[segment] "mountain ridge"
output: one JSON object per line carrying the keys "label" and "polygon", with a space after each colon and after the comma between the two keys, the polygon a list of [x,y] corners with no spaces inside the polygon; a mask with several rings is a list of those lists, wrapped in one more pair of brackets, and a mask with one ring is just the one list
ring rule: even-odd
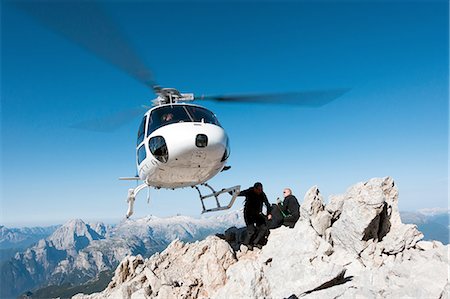
{"label": "mountain ridge", "polygon": [[[172,239],[179,238],[184,241],[201,240],[213,233],[223,232],[229,226],[243,226],[242,211],[236,211],[213,217],[192,218],[185,216],[176,216],[165,218],[150,216],[122,221],[116,225],[107,225],[101,222],[87,223],[80,219],[73,219],[68,221],[63,225],[41,228],[10,229],[3,227],[5,231],[21,230],[29,233],[33,231],[37,233],[52,231],[53,234],[46,239],[38,241],[33,247],[19,253],[12,266],[14,275],[18,278],[16,282],[19,287],[14,291],[15,295],[23,291],[46,286],[41,281],[45,280],[56,285],[65,283],[76,285],[94,279],[100,272],[113,270],[120,261],[127,255],[136,255],[140,254],[145,257],[155,252],[159,252],[165,249]],[[428,209],[427,213],[415,212],[402,212],[401,217],[404,222],[414,222],[418,224],[419,229],[426,234],[424,240],[439,239],[448,242],[448,228],[441,223],[448,223],[448,212],[441,209]],[[327,205],[322,204],[327,210],[329,214],[336,218],[341,211],[342,196],[333,196]],[[4,275],[5,268],[2,267],[2,282],[9,281]],[[201,232],[195,229],[200,226],[210,226]],[[440,228],[445,227],[436,233],[436,224]],[[49,273],[36,275],[40,272],[51,272]],[[166,231],[168,226],[172,226],[170,231]],[[133,235],[129,235],[129,231],[133,231]],[[71,268],[71,264],[79,266]],[[438,224],[434,223],[435,218]]]}
{"label": "mountain ridge", "polygon": [[[398,190],[391,177],[377,178],[351,186],[345,194],[335,197],[326,206],[317,185],[308,190],[300,209],[301,217],[293,229],[282,227],[272,230],[264,247],[250,251],[242,244],[236,252],[231,244],[217,237],[211,236],[200,242],[190,243],[175,240],[162,252],[145,259],[140,255],[126,257],[115,270],[115,275],[106,289],[101,292],[89,295],[77,294],[74,299],[129,298],[300,298],[399,298],[403,297],[424,298],[448,298],[450,287],[448,275],[449,260],[448,253],[450,246],[437,241],[423,241],[423,235],[415,225],[402,223],[398,209]],[[230,236],[226,240],[239,240]]]}
{"label": "mountain ridge", "polygon": [[[178,216],[167,218],[160,218],[152,216],[139,219],[126,220],[113,227],[100,223],[93,223],[92,227],[80,219],[73,219],[60,226],[48,237],[40,240],[33,246],[17,254],[10,260],[1,265],[1,278],[2,286],[0,293],[1,298],[13,298],[23,292],[50,285],[60,285],[65,283],[80,284],[95,278],[101,272],[113,269],[127,255],[138,254],[148,256],[156,252],[161,251],[176,237],[186,241],[195,241],[211,234],[223,231],[230,223],[227,218],[204,218],[196,219],[188,217]],[[230,219],[236,224],[241,220],[233,215]]]}

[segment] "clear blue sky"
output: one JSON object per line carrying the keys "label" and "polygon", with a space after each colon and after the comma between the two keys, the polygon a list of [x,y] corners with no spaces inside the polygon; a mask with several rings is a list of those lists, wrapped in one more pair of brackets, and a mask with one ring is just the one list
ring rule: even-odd
{"label": "clear blue sky", "polygon": [[[309,187],[317,184],[325,196],[343,193],[350,185],[373,177],[392,176],[400,189],[400,210],[411,210],[430,207],[448,207],[448,131],[449,9],[447,1],[383,2],[258,3],[144,2],[104,2],[105,9],[113,16],[136,50],[154,73],[159,84],[186,92],[217,94],[296,91],[329,88],[351,87],[352,91],[322,108],[305,108],[282,105],[229,104],[205,102],[205,106],[214,111],[230,136],[232,150],[230,160],[231,170],[212,179],[210,183],[218,189],[238,184],[247,187],[258,181],[262,181],[270,201],[274,201],[288,185],[300,201]],[[71,218],[94,219],[120,219],[126,212],[126,192],[133,183],[118,181],[117,177],[135,175],[135,142],[139,118],[111,134],[71,129],[72,124],[148,103],[154,96],[147,88],[90,53],[45,28],[7,2],[1,2],[1,224],[20,225],[59,223]],[[177,191],[151,191],[151,204],[147,205],[144,191],[137,201],[135,218],[150,214],[165,216],[179,213],[194,216],[199,215],[201,208],[196,191],[191,188]],[[240,199],[234,208],[243,207]]]}

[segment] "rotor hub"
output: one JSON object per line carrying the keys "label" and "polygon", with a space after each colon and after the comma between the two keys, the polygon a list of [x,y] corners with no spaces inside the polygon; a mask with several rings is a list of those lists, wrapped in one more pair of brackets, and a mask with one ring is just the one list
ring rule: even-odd
{"label": "rotor hub", "polygon": [[177,89],[173,88],[160,88],[155,92],[158,96],[153,102],[154,105],[158,105],[176,103],[182,101],[190,101],[194,100],[194,94],[190,93],[180,93]]}

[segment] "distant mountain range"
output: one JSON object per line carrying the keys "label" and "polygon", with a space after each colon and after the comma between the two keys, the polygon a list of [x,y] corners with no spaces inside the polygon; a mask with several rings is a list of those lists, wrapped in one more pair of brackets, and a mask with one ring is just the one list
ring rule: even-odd
{"label": "distant mountain range", "polygon": [[54,232],[59,226],[55,224],[54,226],[42,227],[35,227],[27,228],[29,227],[19,228],[8,228],[4,226],[0,226],[0,249],[19,248],[27,247],[31,245],[39,240],[48,236]]}
{"label": "distant mountain range", "polygon": [[0,263],[9,259],[14,256],[16,252],[23,250],[34,244],[40,240],[47,237],[55,231],[59,226],[55,225],[55,226],[42,227],[8,228],[4,226],[0,226]]}
{"label": "distant mountain range", "polygon": [[[45,232],[50,235],[23,251],[16,253],[14,257],[1,264],[1,281],[0,298],[14,298],[24,292],[51,285],[63,285],[72,286],[95,280],[101,272],[107,272],[115,268],[122,259],[129,255],[140,255],[147,257],[157,252],[164,250],[171,241],[178,239],[188,242],[204,239],[208,235],[221,232],[233,225],[240,226],[244,224],[241,216],[242,212],[238,211],[216,217],[196,219],[191,217],[179,216],[167,218],[149,217],[133,220],[125,220],[114,226],[108,226],[101,223],[88,224],[79,219],[69,221],[52,232],[48,230],[37,231],[38,233]],[[6,234],[11,246],[15,246],[14,240],[19,241],[20,232],[16,230],[17,238],[12,234]]]}
{"label": "distant mountain range", "polygon": [[[72,220],[60,226],[25,228],[12,228],[0,227],[0,251],[3,255],[1,267],[1,283],[0,298],[14,298],[27,291],[34,290],[41,288],[46,291],[54,291],[55,286],[64,285],[66,289],[76,289],[78,285],[85,283],[96,284],[100,281],[107,281],[103,277],[112,275],[112,271],[126,255],[140,255],[147,257],[166,248],[169,243],[177,238],[185,242],[190,242],[203,239],[212,234],[222,232],[231,226],[244,227],[242,211],[235,211],[221,216],[197,219],[184,216],[161,218],[151,216],[139,219],[125,220],[114,226],[97,223],[86,223],[80,219]],[[431,210],[401,213],[402,222],[416,224],[425,236],[424,240],[438,240],[445,244],[449,244],[449,211]],[[42,290],[35,293],[41,295],[46,293]]]}
{"label": "distant mountain range", "polygon": [[449,212],[448,210],[438,209],[428,209],[424,210],[420,210],[419,212],[404,212],[400,213],[401,217],[403,223],[407,223],[416,224],[418,228],[424,235],[424,240],[436,240],[441,242],[444,244],[449,244],[450,233]]}

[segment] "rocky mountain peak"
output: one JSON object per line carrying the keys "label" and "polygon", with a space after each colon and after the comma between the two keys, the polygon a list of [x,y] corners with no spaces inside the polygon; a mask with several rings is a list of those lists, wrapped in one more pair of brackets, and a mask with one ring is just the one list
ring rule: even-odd
{"label": "rocky mountain peak", "polygon": [[117,268],[114,277],[108,287],[102,293],[74,296],[79,299],[127,297],[136,298],[285,298],[289,297],[322,298],[411,298],[448,298],[450,287],[448,275],[449,258],[448,253],[450,247],[436,241],[420,241],[423,236],[416,226],[402,223],[398,211],[398,190],[391,177],[373,179],[350,187],[345,194],[332,197],[330,203],[325,204],[318,186],[312,187],[306,194],[301,207],[301,218],[293,229],[282,227],[272,230],[264,247],[250,251],[243,245],[237,251],[224,240],[211,236],[202,241],[189,244],[177,240],[173,242],[162,252],[144,260],[141,256],[126,257]]}
{"label": "rocky mountain peak", "polygon": [[92,229],[101,236],[104,237],[108,234],[111,229],[111,226],[109,225],[107,225],[102,222],[95,222],[93,223],[89,223],[89,225],[91,228]]}
{"label": "rocky mountain peak", "polygon": [[90,226],[80,219],[74,219],[70,220],[56,230],[48,239],[48,240],[52,242],[55,248],[59,250],[74,249],[78,251],[88,246],[91,241],[103,239],[103,237],[93,230]]}
{"label": "rocky mountain peak", "polygon": [[242,213],[238,213],[240,217],[233,215],[222,220],[212,217],[199,219],[181,216],[162,218],[152,216],[140,219],[132,219],[121,221],[118,225],[110,226],[99,223],[87,224],[81,220],[72,220],[67,222],[51,235],[49,233],[35,244],[24,251],[19,252],[10,260],[2,266],[2,280],[4,288],[0,288],[0,298],[14,298],[26,291],[51,285],[55,286],[66,282],[75,285],[95,279],[100,272],[115,269],[122,259],[127,256],[140,254],[147,257],[166,248],[169,243],[177,238],[184,241],[202,240],[207,236],[221,232],[230,225],[243,225]]}

